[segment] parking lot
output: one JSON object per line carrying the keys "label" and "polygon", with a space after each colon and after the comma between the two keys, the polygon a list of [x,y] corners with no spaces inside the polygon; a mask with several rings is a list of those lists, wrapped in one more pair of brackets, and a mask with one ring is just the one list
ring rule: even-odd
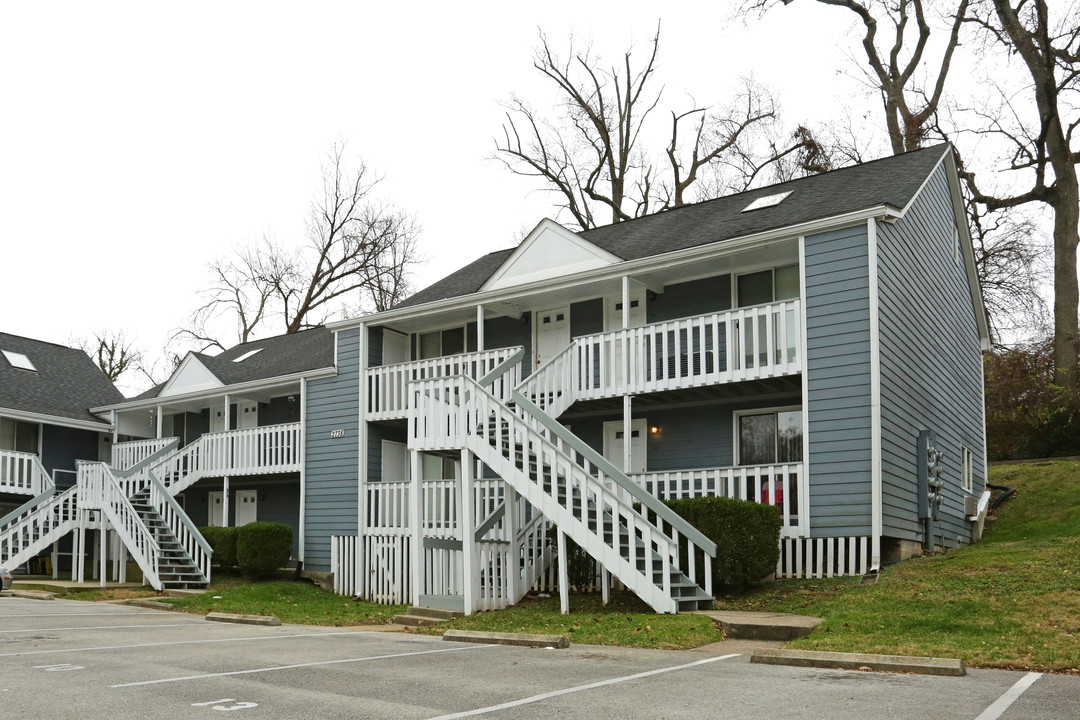
{"label": "parking lot", "polygon": [[[236,718],[549,718],[821,718],[1060,719],[1080,716],[1080,678],[1001,671],[973,671],[962,679],[751,665],[745,655],[717,652],[648,651],[576,645],[565,651],[444,642],[432,637],[351,629],[288,625],[268,627],[214,623],[197,616],[120,606],[58,600],[49,602],[0,597],[0,714],[12,718],[213,718],[226,711]],[[1003,705],[1013,694],[1019,696],[1007,710]]]}

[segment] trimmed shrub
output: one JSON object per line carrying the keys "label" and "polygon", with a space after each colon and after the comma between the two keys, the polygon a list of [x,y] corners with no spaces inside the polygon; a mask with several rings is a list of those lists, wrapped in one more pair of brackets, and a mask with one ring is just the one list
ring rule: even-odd
{"label": "trimmed shrub", "polygon": [[[773,506],[723,497],[704,497],[666,501],[667,505],[717,545],[717,555],[712,564],[714,588],[736,588],[760,581],[775,571],[780,555],[779,543],[782,521],[780,509]],[[703,572],[703,560],[698,567],[699,578]]]}
{"label": "trimmed shrub", "polygon": [[213,550],[212,562],[221,567],[237,567],[237,533],[240,528],[232,527],[199,527],[199,531],[207,541]]}
{"label": "trimmed shrub", "polygon": [[292,530],[290,526],[281,523],[261,522],[253,522],[237,528],[236,557],[240,572],[247,577],[255,579],[271,576],[277,570],[285,566],[290,559],[292,542]]}

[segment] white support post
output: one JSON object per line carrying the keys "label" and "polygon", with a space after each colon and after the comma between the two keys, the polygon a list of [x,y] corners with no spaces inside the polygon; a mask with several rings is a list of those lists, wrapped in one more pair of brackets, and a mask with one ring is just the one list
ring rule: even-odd
{"label": "white support post", "polygon": [[610,573],[606,568],[602,568],[601,572],[602,594],[602,604],[606,606],[610,603],[610,595],[611,577]]}
{"label": "white support post", "polygon": [[569,590],[568,563],[565,532],[559,527],[557,534],[558,573],[558,578],[560,601],[560,610],[561,614],[569,614]]}
{"label": "white support post", "polygon": [[515,604],[518,597],[521,580],[520,573],[520,558],[517,538],[519,529],[517,509],[519,501],[519,493],[507,484],[504,493],[504,504],[505,508],[504,521],[506,529],[506,534],[510,542],[509,566],[507,570],[508,578],[508,604]]}
{"label": "white support post", "polygon": [[230,501],[230,497],[229,476],[223,476],[222,520],[222,527],[230,527],[229,517]]}
{"label": "white support post", "polygon": [[625,473],[630,473],[632,468],[632,420],[631,416],[632,408],[632,401],[630,395],[624,395],[623,400],[623,451],[622,468]]}
{"label": "white support post", "polygon": [[[104,571],[103,562],[99,562],[99,559],[104,556],[104,548],[102,542],[92,542],[91,547],[91,580],[99,580],[99,568],[101,571],[102,582],[104,582]],[[100,536],[103,523],[99,522],[99,528],[98,533]]]}
{"label": "white support post", "polygon": [[156,408],[156,438],[162,438],[163,422],[162,406],[158,405]]}
{"label": "white support post", "polygon": [[476,312],[477,334],[477,352],[481,352],[485,350],[484,319],[484,309],[483,305],[477,305]]}
{"label": "white support post", "polygon": [[421,457],[419,451],[409,449],[412,478],[412,496],[411,500],[413,543],[411,556],[412,586],[412,605],[419,605],[422,591],[422,580],[424,571],[425,555],[423,544],[423,510]]}
{"label": "white support post", "polygon": [[58,579],[58,540],[52,544],[51,553],[52,579]]}
{"label": "white support post", "polygon": [[473,471],[468,449],[463,449],[459,460],[455,461],[455,474],[460,483],[460,508],[463,561],[464,588],[464,614],[470,615],[476,612],[479,587],[479,579],[476,558],[475,534],[476,522],[474,515],[474,492]]}
{"label": "white support post", "polygon": [[119,553],[119,570],[118,583],[127,583],[126,577],[128,558],[128,552],[126,546],[121,543]]}
{"label": "white support post", "polygon": [[107,583],[108,567],[108,530],[103,522],[99,531],[99,564],[100,586],[105,587]]}
{"label": "white support post", "polygon": [[231,428],[231,419],[230,396],[226,393],[224,396],[223,431],[229,431]]}
{"label": "white support post", "polygon": [[[79,539],[80,531],[78,526],[73,533],[72,541],[71,562],[71,582],[79,582],[78,573],[78,567]],[[82,514],[80,511],[80,517]]]}
{"label": "white support post", "polygon": [[307,382],[305,377],[300,379],[300,428],[298,453],[299,465],[299,493],[298,560],[303,563],[305,556],[306,508],[306,410]]}

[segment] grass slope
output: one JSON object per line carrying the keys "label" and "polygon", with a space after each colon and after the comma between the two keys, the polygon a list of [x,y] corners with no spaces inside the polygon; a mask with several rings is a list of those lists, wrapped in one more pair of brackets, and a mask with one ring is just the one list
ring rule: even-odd
{"label": "grass slope", "polygon": [[789,647],[818,650],[960,657],[971,666],[1077,672],[1080,667],[1080,462],[1060,462],[992,467],[991,482],[1016,487],[1019,493],[999,508],[982,541],[973,546],[907,561],[884,569],[875,585],[861,586],[854,578],[773,583],[756,592],[717,603],[726,609],[783,611],[822,616],[827,621],[807,638],[791,643]]}

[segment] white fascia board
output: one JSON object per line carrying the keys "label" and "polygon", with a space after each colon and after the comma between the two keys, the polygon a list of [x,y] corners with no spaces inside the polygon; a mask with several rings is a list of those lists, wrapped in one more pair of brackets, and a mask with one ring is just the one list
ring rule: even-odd
{"label": "white fascia board", "polygon": [[508,276],[509,271],[548,233],[554,234],[556,238],[582,251],[588,259],[565,267],[562,274],[577,272],[582,272],[622,262],[622,259],[582,238],[576,233],[546,217],[533,229],[496,271],[481,286],[480,291],[515,288],[526,285],[549,276],[554,268],[547,268],[517,276],[511,284],[503,282]]}
{"label": "white fascia board", "polygon": [[202,399],[219,397],[226,393],[231,394],[240,394],[251,391],[269,390],[276,386],[298,381],[303,378],[310,380],[319,379],[335,375],[337,371],[335,366],[325,368],[224,386],[217,388],[163,397],[159,396],[135,401],[129,401],[95,408],[91,408],[91,412],[98,413],[114,410],[120,411],[151,408]]}
{"label": "white fascia board", "polygon": [[46,414],[5,408],[0,408],[0,416],[22,421],[47,424],[78,429],[83,429],[104,432],[111,431],[113,427],[110,423],[104,420],[97,422],[90,420],[81,420]]}
{"label": "white fascia board", "polygon": [[898,218],[900,211],[891,205],[882,204],[845,214],[828,217],[741,237],[634,260],[620,262],[614,265],[567,276],[562,276],[504,289],[477,292],[399,309],[393,309],[360,317],[327,323],[327,328],[336,331],[355,328],[361,324],[379,325],[408,320],[442,312],[466,309],[479,304],[511,301],[531,294],[567,289],[588,282],[616,280],[627,274],[633,276],[736,252],[782,239],[794,240],[798,237],[866,223],[869,218]]}

